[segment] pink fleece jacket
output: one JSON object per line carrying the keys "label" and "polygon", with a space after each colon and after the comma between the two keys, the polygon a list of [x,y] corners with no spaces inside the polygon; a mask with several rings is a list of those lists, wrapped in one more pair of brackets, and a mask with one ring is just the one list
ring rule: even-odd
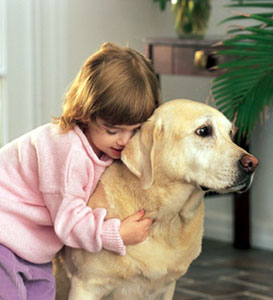
{"label": "pink fleece jacket", "polygon": [[8,144],[0,149],[0,243],[9,248],[22,258],[34,263],[45,263],[51,261],[55,254],[65,245],[76,248],[82,248],[90,252],[97,252],[104,248],[124,256],[126,249],[119,233],[120,220],[116,219],[104,220],[107,211],[102,208],[92,209],[86,206],[87,201],[94,190],[103,171],[113,161],[105,155],[99,160],[80,128],[76,127],[65,134],[60,133],[59,126],[52,124],[47,124],[28,133]]}

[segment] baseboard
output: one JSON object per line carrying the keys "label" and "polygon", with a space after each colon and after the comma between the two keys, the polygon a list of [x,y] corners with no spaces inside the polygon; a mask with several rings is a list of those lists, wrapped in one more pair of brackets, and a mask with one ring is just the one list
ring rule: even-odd
{"label": "baseboard", "polygon": [[[215,239],[222,241],[229,242],[233,243],[233,218],[232,213],[226,204],[226,209],[215,209],[213,201],[216,201],[212,199],[212,203],[210,204],[208,209],[206,209],[204,227],[204,237]],[[273,223],[259,220],[252,219],[250,228],[251,234],[250,241],[251,247],[266,250],[273,251]]]}
{"label": "baseboard", "polygon": [[257,220],[255,223],[251,225],[251,244],[253,247],[262,249],[267,250],[273,250],[273,224],[268,222],[259,222],[258,224]]}

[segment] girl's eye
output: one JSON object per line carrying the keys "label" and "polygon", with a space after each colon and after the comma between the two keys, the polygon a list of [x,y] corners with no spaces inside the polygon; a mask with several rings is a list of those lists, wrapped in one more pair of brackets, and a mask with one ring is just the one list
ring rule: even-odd
{"label": "girl's eye", "polygon": [[137,134],[135,133],[141,128],[139,127],[140,128],[135,128],[133,131],[133,135]]}
{"label": "girl's eye", "polygon": [[141,128],[141,126],[138,127],[133,130],[133,132],[134,134],[140,130]]}
{"label": "girl's eye", "polygon": [[116,131],[111,130],[107,129],[106,129],[106,132],[110,135],[114,135],[118,132]]}

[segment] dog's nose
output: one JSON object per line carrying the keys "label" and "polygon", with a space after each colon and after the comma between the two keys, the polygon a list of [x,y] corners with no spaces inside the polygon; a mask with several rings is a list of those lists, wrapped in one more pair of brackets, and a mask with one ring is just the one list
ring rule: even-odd
{"label": "dog's nose", "polygon": [[240,166],[248,173],[253,173],[257,167],[259,162],[257,158],[253,156],[246,154],[244,155],[243,155],[239,162],[240,162]]}

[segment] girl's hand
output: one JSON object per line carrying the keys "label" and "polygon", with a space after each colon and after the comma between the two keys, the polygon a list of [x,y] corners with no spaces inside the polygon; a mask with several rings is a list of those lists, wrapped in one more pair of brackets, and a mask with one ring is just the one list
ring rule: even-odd
{"label": "girl's hand", "polygon": [[145,214],[145,210],[141,210],[136,213],[128,217],[121,221],[120,230],[120,234],[122,239],[124,243],[124,245],[133,245],[141,242],[145,240],[150,233],[150,229],[153,222],[153,219],[150,218],[146,218],[142,219]]}

